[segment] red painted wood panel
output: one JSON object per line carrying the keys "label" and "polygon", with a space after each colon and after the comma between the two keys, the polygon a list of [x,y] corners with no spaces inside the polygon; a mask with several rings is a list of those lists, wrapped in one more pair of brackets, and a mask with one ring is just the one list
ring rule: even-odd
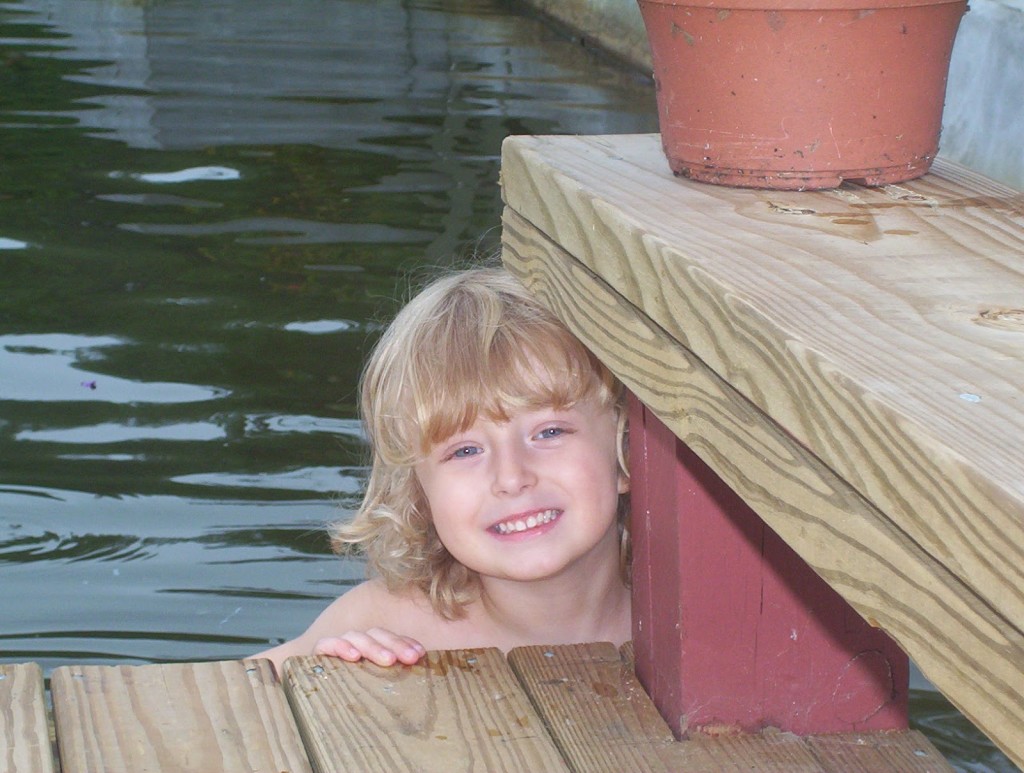
{"label": "red painted wood panel", "polygon": [[739,728],[748,732],[773,726],[799,735],[906,728],[909,660],[887,635],[871,627],[737,496],[723,481],[636,399],[630,399],[630,449],[633,545],[634,646],[639,677],[670,725],[681,734],[693,729]]}

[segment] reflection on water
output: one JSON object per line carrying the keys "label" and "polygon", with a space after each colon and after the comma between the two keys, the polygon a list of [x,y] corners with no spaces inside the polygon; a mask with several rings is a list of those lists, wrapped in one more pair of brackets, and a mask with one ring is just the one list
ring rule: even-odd
{"label": "reflection on water", "polygon": [[225,390],[188,384],[178,384],[135,381],[89,371],[89,364],[103,360],[103,350],[127,343],[115,338],[52,333],[48,334],[0,335],[0,372],[3,400],[38,402],[67,402],[90,401],[121,403],[182,403],[217,399],[227,394]]}
{"label": "reflection on water", "polygon": [[[330,556],[321,524],[352,509],[364,484],[364,447],[354,408],[355,383],[366,348],[399,301],[409,274],[496,246],[501,205],[498,184],[500,142],[507,134],[649,132],[657,128],[651,85],[587,53],[515,7],[496,0],[8,0],[0,3],[0,609],[0,659],[53,665],[77,662],[140,662],[239,657],[299,631],[328,601],[362,576],[362,565]],[[966,768],[996,770],[1002,763],[983,742],[959,736],[963,720],[931,692],[921,691],[914,710],[932,736],[956,739],[946,751]]]}
{"label": "reflection on water", "polygon": [[355,381],[367,347],[395,307],[410,272],[495,246],[501,205],[498,184],[499,142],[510,133],[651,131],[655,126],[650,84],[604,63],[494,0],[293,0],[182,0],[141,3],[122,0],[10,0],[0,3],[0,578],[0,658],[43,662],[183,660],[241,656],[296,632],[363,570],[330,556],[322,524],[352,508],[362,490],[364,447],[354,408]]}
{"label": "reflection on water", "polygon": [[4,585],[4,624],[0,632],[0,648],[6,661],[36,660],[49,667],[68,662],[140,662],[235,656],[252,648],[260,636],[253,629],[268,608],[292,605],[314,607],[358,579],[361,568],[325,559],[321,533],[309,523],[328,511],[305,502],[230,501],[221,493],[219,500],[157,496],[98,497],[91,493],[4,485],[0,492],[0,572]]}
{"label": "reflection on water", "polygon": [[[238,170],[224,167],[212,166],[205,166],[171,172],[133,173],[126,175],[121,172],[110,172],[108,176],[115,178],[127,176],[133,179],[155,184],[192,182],[202,180],[238,180],[241,176]],[[163,197],[162,203],[190,203],[195,200],[177,199],[170,197]],[[215,204],[200,202],[200,205],[210,205],[215,206]],[[129,201],[131,197],[123,197],[122,200]],[[113,200],[110,196],[107,200]],[[151,199],[151,203],[157,203]]]}
{"label": "reflection on water", "polygon": [[911,690],[910,696],[912,709],[911,726],[928,736],[942,754],[959,770],[975,773],[990,773],[995,770],[1004,773],[1013,773],[1019,770],[973,725],[969,722],[935,690]]}

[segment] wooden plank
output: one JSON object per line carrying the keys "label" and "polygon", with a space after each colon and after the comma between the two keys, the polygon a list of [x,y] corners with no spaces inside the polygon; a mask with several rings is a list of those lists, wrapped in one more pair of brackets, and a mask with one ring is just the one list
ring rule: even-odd
{"label": "wooden plank", "polygon": [[503,147],[502,181],[509,206],[610,284],[624,298],[777,421],[931,554],[945,563],[991,607],[1018,626],[1024,618],[1024,446],[1018,440],[1024,432],[1024,359],[1019,356],[1024,330],[1024,268],[1024,195],[941,161],[920,181],[875,190],[846,185],[837,190],[804,193],[730,189],[677,179],[668,171],[656,135],[617,137],[510,138]]}
{"label": "wooden plank", "polygon": [[807,738],[807,745],[826,771],[842,771],[855,770],[850,765],[850,761],[856,761],[864,771],[915,773],[953,773],[954,770],[927,738],[917,731],[907,732],[829,735]]}
{"label": "wooden plank", "polygon": [[632,639],[623,644],[619,649],[622,662],[632,668],[635,666],[635,653],[634,644]]}
{"label": "wooden plank", "polygon": [[42,672],[37,663],[21,664],[0,664],[0,769],[7,773],[54,773],[54,764],[49,735],[45,705]]}
{"label": "wooden plank", "polygon": [[365,772],[434,771],[441,773],[456,771],[565,771],[566,766],[499,649],[430,652],[418,665],[382,668],[366,662],[354,664],[331,658],[293,657],[284,664],[284,684],[316,772],[321,773],[349,770]]}
{"label": "wooden plank", "polygon": [[631,494],[634,571],[634,617],[657,654],[639,667],[656,695],[666,684],[671,693],[658,703],[683,721],[682,733],[692,728],[737,729],[752,733],[768,726],[800,735],[907,729],[909,662],[903,651],[884,633],[871,627],[704,463],[642,405],[633,400],[630,412],[630,458],[645,461],[632,467]]}
{"label": "wooden plank", "polygon": [[673,734],[643,689],[629,665],[624,663],[615,647],[609,643],[543,647],[539,646],[515,648],[509,653],[508,661],[526,690],[572,771],[620,773],[627,770],[669,771],[659,753],[662,747],[676,743]]}
{"label": "wooden plank", "polygon": [[915,730],[889,733],[845,734],[803,738],[787,733],[769,732],[753,735],[728,735],[716,737],[700,737],[677,745],[673,752],[673,770],[677,773],[747,773],[753,769],[761,773],[889,773],[954,773],[954,769],[941,756],[931,743]]}
{"label": "wooden plank", "polygon": [[70,666],[54,669],[51,682],[61,768],[68,773],[132,773],[165,771],[169,773],[250,773],[254,771],[305,773],[311,770],[286,700],[268,660],[134,666]]}
{"label": "wooden plank", "polygon": [[[960,709],[1012,757],[1024,762],[1024,743],[1019,732],[1020,717],[1024,716],[1024,634],[962,583],[950,562],[937,559],[775,421],[770,419],[670,333],[652,321],[597,275],[512,211],[506,210],[504,222],[504,262],[604,360],[645,403],[867,620],[893,636],[929,677]],[[637,663],[654,663],[645,630],[634,630]]]}
{"label": "wooden plank", "polygon": [[573,771],[592,773],[631,771],[686,773],[723,773],[756,770],[765,773],[889,773],[896,770],[906,773],[954,773],[928,739],[914,731],[836,734],[802,737],[773,730],[754,734],[706,735],[696,734],[677,742],[637,680],[629,665],[609,643],[559,646],[518,648],[509,653],[509,660]]}

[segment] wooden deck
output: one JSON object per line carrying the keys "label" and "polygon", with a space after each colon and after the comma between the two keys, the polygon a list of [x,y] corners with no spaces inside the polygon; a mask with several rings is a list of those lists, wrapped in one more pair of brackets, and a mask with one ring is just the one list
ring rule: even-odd
{"label": "wooden deck", "polygon": [[[825,670],[802,658],[866,622],[890,635],[952,701],[1019,765],[1024,765],[1024,305],[1024,196],[940,160],[932,174],[906,185],[803,193],[727,189],[679,180],[669,173],[656,136],[510,138],[503,152],[504,261],[620,376],[640,402],[633,470],[657,470],[700,460],[773,531],[756,532],[754,562],[743,556],[743,572],[713,535],[691,529],[689,500],[670,497],[670,510],[653,509],[661,489],[681,495],[694,479],[650,477],[634,495],[634,662],[608,645],[488,650],[431,653],[421,665],[386,669],[319,658],[291,659],[279,684],[265,661],[56,669],[51,684],[56,745],[64,773],[164,771],[616,771],[950,771],[923,737],[908,731],[833,734],[788,732],[821,704],[827,720],[865,727],[889,707],[861,687],[906,690],[890,651],[857,642]],[[32,664],[0,667],[0,771],[54,771],[41,672]],[[745,707],[754,687],[788,697],[780,704],[758,706],[762,732],[715,735],[714,721],[696,720],[695,703]],[[857,621],[824,615],[798,592],[819,576],[860,614]],[[815,570],[796,581],[766,575],[797,561]],[[686,677],[694,662],[722,662],[704,673],[696,691]],[[779,611],[799,617],[800,627],[788,628]]]}
{"label": "wooden deck", "polygon": [[953,771],[929,742],[916,732],[853,734],[802,738],[779,732],[677,741],[635,678],[629,657],[606,643],[574,646],[520,648],[505,657],[497,650],[433,651],[420,665],[385,668],[314,657],[290,659],[282,682],[276,681],[267,660],[133,666],[72,666],[55,669],[51,681],[57,757],[52,756],[41,670],[34,664],[0,666],[0,769],[7,773],[224,773],[316,773],[422,771],[455,772],[658,771],[717,773],[754,770],[770,773],[874,772],[947,773]]}
{"label": "wooden deck", "polygon": [[[503,149],[504,262],[616,372],[650,412],[724,480],[772,529],[870,624],[885,630],[957,706],[1017,763],[1024,766],[1024,403],[1024,195],[939,159],[930,175],[903,185],[871,189],[847,184],[836,190],[806,193],[728,189],[674,178],[667,167],[657,135],[509,138]],[[638,608],[637,669],[649,688],[667,670],[673,680],[682,654],[681,635],[693,635],[686,608],[666,602],[656,609]],[[670,530],[647,536],[640,566],[672,589],[680,576],[662,546],[673,541]],[[651,694],[665,715],[685,728],[688,710],[656,685]],[[643,528],[668,529],[665,518],[651,518]],[[691,559],[716,548],[690,545]],[[712,593],[717,578],[705,577],[703,592]],[[652,594],[642,579],[634,594]]]}

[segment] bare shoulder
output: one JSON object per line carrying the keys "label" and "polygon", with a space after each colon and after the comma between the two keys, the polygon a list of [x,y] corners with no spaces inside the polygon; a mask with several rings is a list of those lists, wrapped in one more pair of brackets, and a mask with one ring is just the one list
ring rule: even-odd
{"label": "bare shoulder", "polygon": [[383,581],[374,579],[360,584],[337,599],[320,615],[303,637],[310,647],[320,639],[343,635],[352,631],[366,631],[373,628],[381,628],[416,640],[429,650],[492,646],[501,646],[502,638],[494,634],[489,619],[478,602],[471,602],[465,607],[461,616],[455,619],[447,619],[434,609],[428,597],[421,591],[414,588],[402,593],[389,590]]}
{"label": "bare shoulder", "polygon": [[374,628],[383,628],[414,637],[435,617],[427,599],[415,589],[402,594],[388,589],[383,580],[373,579],[359,584],[336,599],[320,614],[302,637],[313,643],[320,638],[342,635],[350,631],[362,631]]}
{"label": "bare shoulder", "polygon": [[396,616],[416,615],[425,613],[432,614],[429,602],[422,594],[414,589],[400,593],[389,590],[384,582],[378,579],[372,579],[361,583],[342,595],[328,606],[317,620],[325,623],[333,627],[348,624],[348,628],[364,629],[371,627],[387,627],[395,624]]}
{"label": "bare shoulder", "polygon": [[326,638],[343,636],[351,632],[381,628],[422,641],[431,641],[437,638],[437,627],[443,624],[421,592],[396,593],[388,589],[382,580],[372,579],[364,582],[347,591],[329,604],[303,633],[289,641],[253,656],[271,658],[279,668],[284,659],[291,656],[311,654],[318,641]]}

